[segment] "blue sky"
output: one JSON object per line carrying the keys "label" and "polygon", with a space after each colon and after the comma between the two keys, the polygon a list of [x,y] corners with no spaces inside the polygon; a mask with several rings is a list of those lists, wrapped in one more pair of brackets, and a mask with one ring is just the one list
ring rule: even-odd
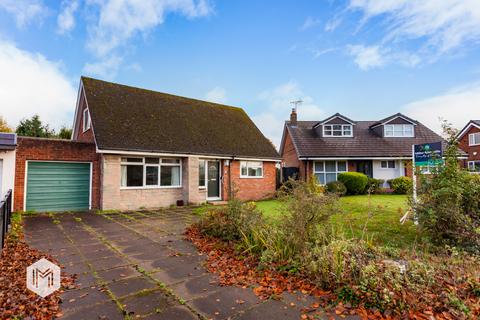
{"label": "blue sky", "polygon": [[378,1],[370,0],[321,1],[189,0],[145,0],[141,1],[101,0],[50,1],[34,0],[0,0],[0,71],[0,112],[13,127],[22,118],[37,113],[54,127],[71,124],[80,75],[84,75],[165,92],[243,107],[267,136],[278,145],[284,120],[288,118],[291,106],[290,101],[301,98],[304,102],[298,109],[300,120],[319,120],[337,112],[357,120],[380,119],[396,112],[404,112],[437,130],[440,116],[460,127],[470,119],[480,117],[480,2],[476,0],[415,1],[399,0]]}

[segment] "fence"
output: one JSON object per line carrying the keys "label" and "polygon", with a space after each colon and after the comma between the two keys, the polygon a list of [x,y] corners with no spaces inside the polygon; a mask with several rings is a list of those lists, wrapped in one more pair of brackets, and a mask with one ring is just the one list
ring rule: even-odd
{"label": "fence", "polygon": [[11,222],[12,202],[12,190],[8,190],[4,198],[0,203],[0,209],[1,239],[1,243],[0,252],[3,248],[7,232]]}

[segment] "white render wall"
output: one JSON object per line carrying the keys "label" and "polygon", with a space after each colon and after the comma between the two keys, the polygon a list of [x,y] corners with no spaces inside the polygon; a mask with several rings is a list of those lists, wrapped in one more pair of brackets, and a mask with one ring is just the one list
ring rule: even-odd
{"label": "white render wall", "polygon": [[2,199],[6,192],[10,189],[14,190],[15,165],[15,155],[16,153],[14,149],[9,151],[0,151],[1,167],[2,165],[1,171],[1,175],[0,180],[1,178],[0,191],[0,196]]}
{"label": "white render wall", "polygon": [[381,168],[381,160],[373,160],[373,178],[385,180],[384,187],[388,187],[387,180],[396,178],[405,175],[404,164],[402,160],[395,160],[395,168],[391,169],[387,168]]}

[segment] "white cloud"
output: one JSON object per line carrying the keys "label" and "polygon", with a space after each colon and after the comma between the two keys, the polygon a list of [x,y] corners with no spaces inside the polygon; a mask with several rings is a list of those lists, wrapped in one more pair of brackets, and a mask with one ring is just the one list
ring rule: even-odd
{"label": "white cloud", "polygon": [[166,15],[170,13],[177,13],[185,16],[191,18],[206,16],[212,13],[213,9],[207,0],[144,0],[140,1],[130,0],[111,0],[105,1],[91,0],[87,3],[99,7],[98,23],[90,29],[89,39],[87,46],[93,53],[100,57],[108,56],[113,50],[124,45],[133,37],[139,34],[144,34],[163,23]]}
{"label": "white cloud", "polygon": [[310,16],[308,16],[301,27],[300,28],[301,31],[304,31],[314,27],[320,24],[320,20],[312,17]]}
{"label": "white cloud", "polygon": [[313,98],[305,94],[298,83],[294,81],[290,81],[270,90],[266,90],[259,95],[259,100],[266,105],[259,114],[252,116],[253,120],[263,133],[279,148],[284,125],[284,121],[289,119],[290,114],[292,107],[291,101],[300,99],[304,102],[298,106],[298,120],[319,120],[325,116],[323,110],[315,103]]}
{"label": "white cloud", "polygon": [[57,25],[58,27],[57,32],[60,34],[64,34],[70,32],[75,26],[75,18],[74,14],[78,8],[79,4],[77,0],[72,0],[68,1],[62,1],[62,10],[57,18]]}
{"label": "white cloud", "polygon": [[48,10],[41,0],[0,0],[0,8],[6,11],[10,14],[14,16],[18,28],[24,27],[31,22],[41,22],[48,12]]}
{"label": "white cloud", "polygon": [[480,108],[479,104],[480,98],[480,83],[476,83],[471,85],[457,88],[440,95],[424,99],[407,104],[403,108],[403,112],[414,119],[418,120],[436,132],[441,133],[440,119],[444,119],[453,124],[456,128],[461,129],[470,120],[480,118]]}
{"label": "white cloud", "polygon": [[227,94],[225,89],[221,87],[216,87],[211,90],[207,92],[205,96],[205,100],[212,102],[223,104],[225,104],[227,101]]}
{"label": "white cloud", "polygon": [[381,1],[373,0],[350,0],[349,9],[358,10],[364,13],[364,22],[375,17],[384,17],[387,27],[387,31],[383,42],[396,42],[414,39],[420,39],[426,41],[424,49],[432,48],[435,54],[442,54],[457,48],[465,44],[480,41],[480,0],[426,0],[418,1],[396,0]]}
{"label": "white cloud", "polygon": [[360,69],[364,70],[368,70],[375,67],[379,67],[384,65],[386,61],[385,60],[384,55],[381,51],[379,46],[350,45],[347,48],[349,54],[354,57],[354,61]]}
{"label": "white cloud", "polygon": [[83,69],[85,73],[96,76],[100,76],[106,79],[113,79],[116,75],[120,66],[123,61],[123,58],[113,55],[108,57],[104,58],[99,61],[91,63],[86,63]]}
{"label": "white cloud", "polygon": [[0,40],[0,83],[0,103],[2,107],[0,112],[12,126],[16,126],[20,119],[30,117],[35,114],[39,114],[40,118],[55,128],[65,125],[70,126],[71,124],[76,101],[77,90],[67,78],[60,68],[59,64],[48,60],[44,56],[19,49],[14,44]]}
{"label": "white cloud", "polygon": [[339,25],[341,24],[342,20],[342,18],[340,17],[336,17],[328,21],[327,22],[325,25],[324,30],[328,32],[332,32],[336,30]]}

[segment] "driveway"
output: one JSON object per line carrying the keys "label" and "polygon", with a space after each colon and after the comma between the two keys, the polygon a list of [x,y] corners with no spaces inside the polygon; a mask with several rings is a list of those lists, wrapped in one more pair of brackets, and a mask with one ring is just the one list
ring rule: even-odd
{"label": "driveway", "polygon": [[225,319],[300,319],[301,308],[312,303],[311,298],[293,294],[284,294],[283,299],[262,301],[256,297],[251,288],[243,288],[219,286],[215,275],[207,272],[203,265],[206,257],[197,251],[191,243],[183,239],[183,233],[187,225],[196,219],[189,208],[151,211],[97,214],[91,213],[40,215],[25,218],[25,238],[30,245],[42,251],[48,252],[60,261],[64,271],[78,275],[78,288],[66,291],[62,297],[62,319]]}

